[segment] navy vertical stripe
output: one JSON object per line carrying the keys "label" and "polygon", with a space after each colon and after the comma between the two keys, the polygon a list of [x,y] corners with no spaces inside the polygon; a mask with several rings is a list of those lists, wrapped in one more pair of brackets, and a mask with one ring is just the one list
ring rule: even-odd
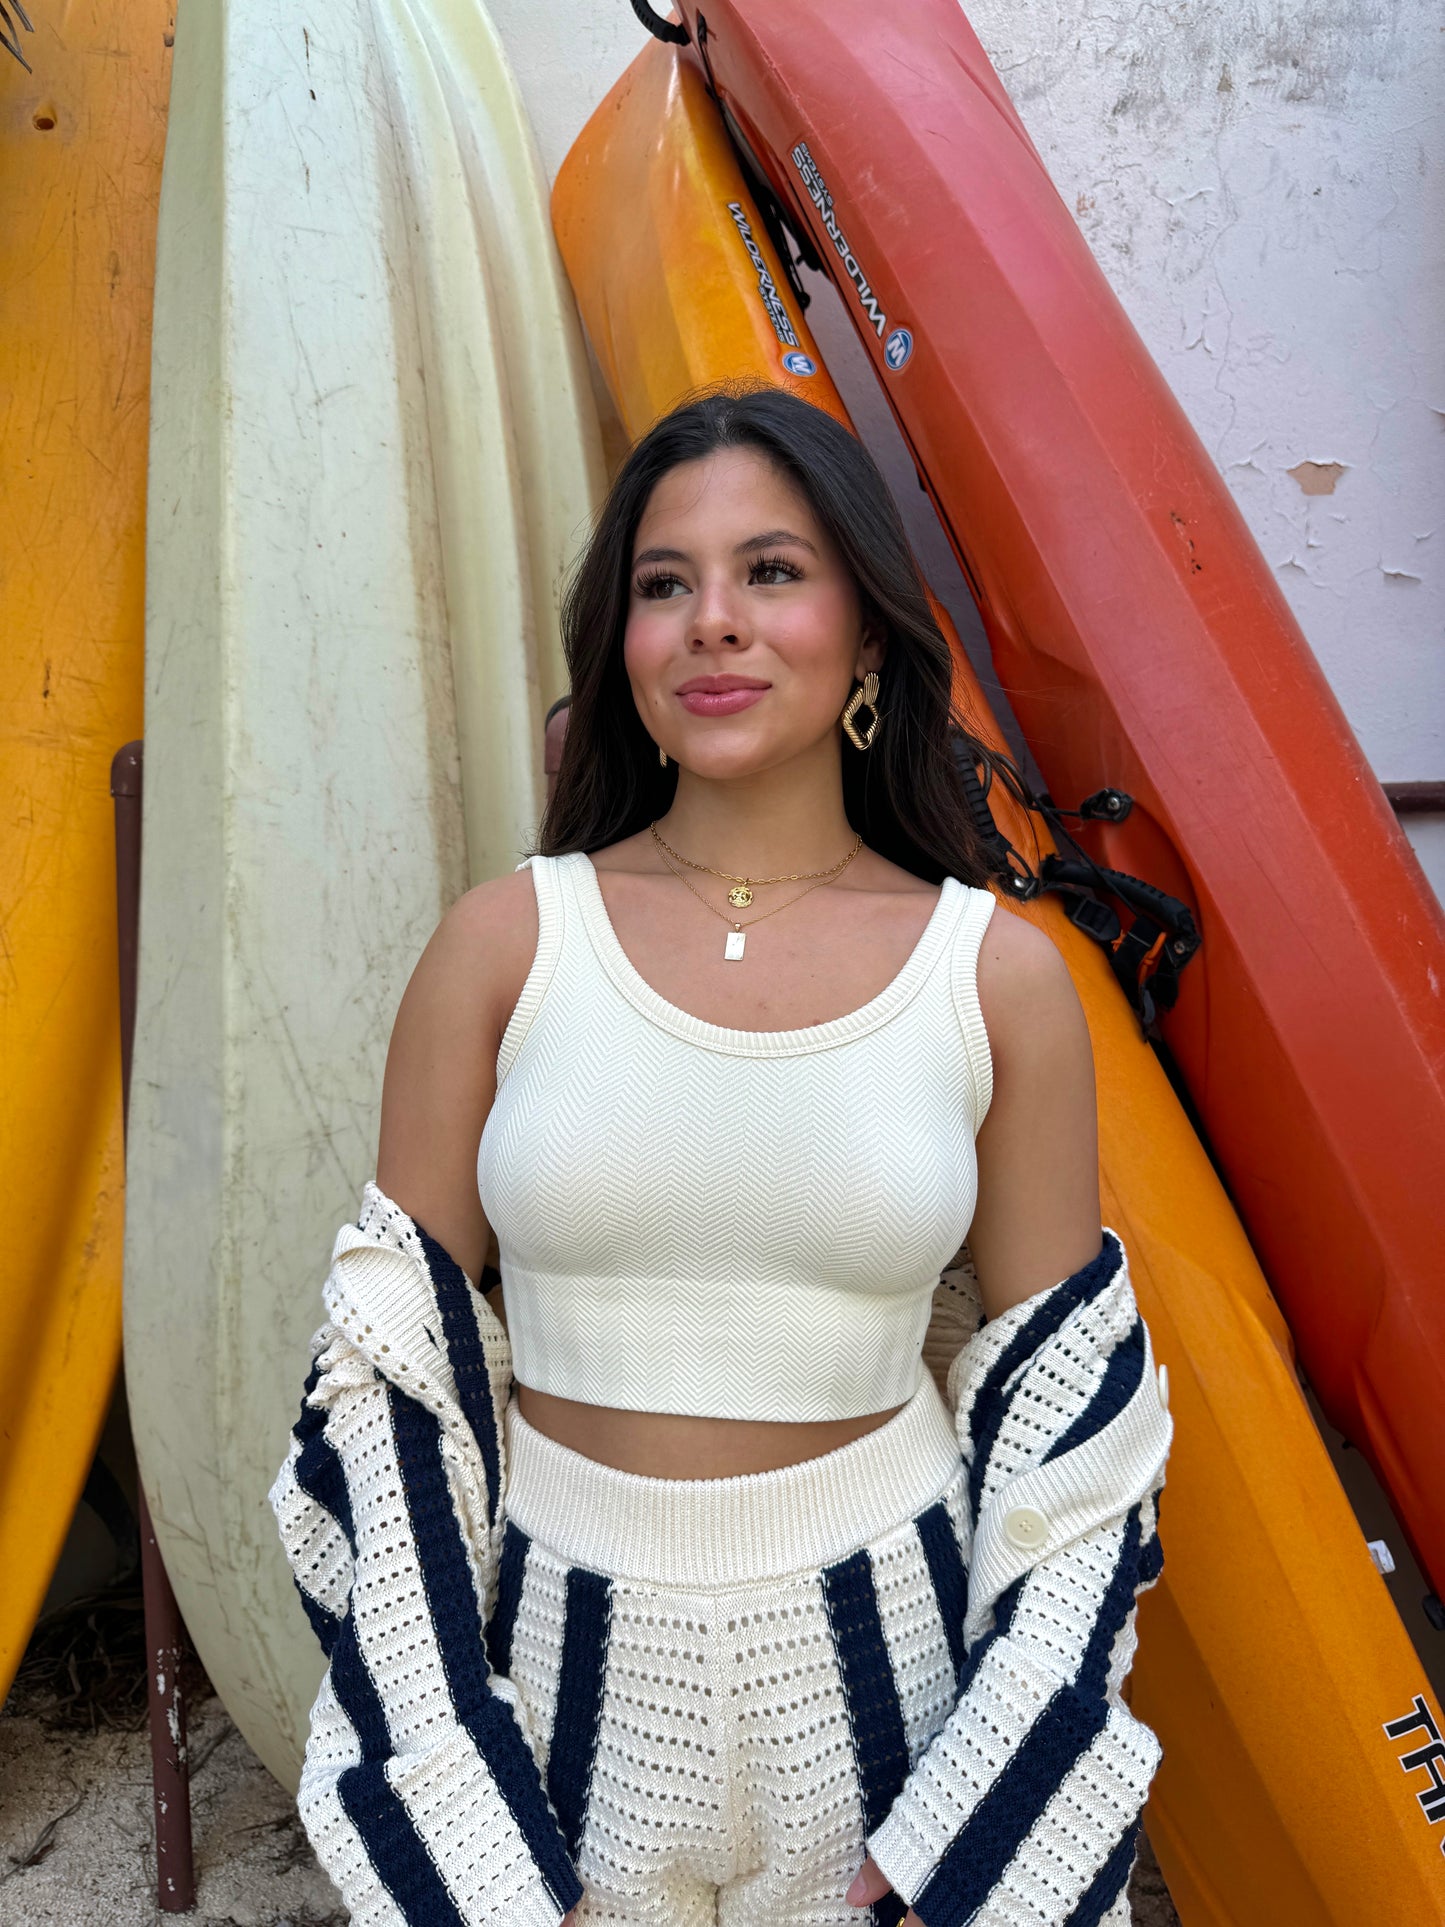
{"label": "navy vertical stripe", "polygon": [[500,1492],[500,1468],[496,1413],[471,1287],[463,1272],[443,1246],[418,1225],[417,1230],[440,1307],[446,1351],[451,1365],[462,1412],[482,1452],[488,1493],[489,1519],[496,1521]]}
{"label": "navy vertical stripe", "polygon": [[1029,1575],[1025,1573],[999,1596],[994,1609],[994,1625],[987,1633],[980,1636],[965,1661],[959,1677],[959,1695],[960,1699],[970,1690],[982,1663],[993,1643],[1007,1634],[1020,1599],[1023,1586]]}
{"label": "navy vertical stripe", "polygon": [[470,1733],[551,1894],[563,1912],[577,1902],[581,1889],[543,1795],[538,1769],[508,1706],[491,1693],[481,1617],[470,1565],[452,1500],[441,1451],[442,1429],[435,1415],[388,1385],[392,1427],[412,1534],[443,1671],[457,1716]]}
{"label": "navy vertical stripe", "polygon": [[318,1420],[324,1424],[324,1412],[319,1413],[307,1403],[320,1381],[320,1359],[314,1356],[302,1388],[300,1416],[292,1434],[301,1439],[304,1428],[310,1423],[313,1427]]}
{"label": "navy vertical stripe", "polygon": [[977,1519],[989,1460],[1007,1409],[1005,1390],[1014,1372],[1082,1305],[1105,1291],[1124,1259],[1119,1240],[1106,1232],[1100,1253],[1087,1265],[1042,1295],[1039,1304],[1009,1341],[985,1377],[975,1399],[970,1419],[973,1455],[970,1471],[970,1502],[973,1516]]}
{"label": "navy vertical stripe", "polygon": [[355,1553],[355,1532],[346,1480],[339,1456],[323,1434],[330,1414],[326,1407],[315,1407],[306,1402],[320,1381],[320,1366],[314,1361],[304,1383],[301,1412],[291,1434],[299,1447],[293,1467],[297,1485],[314,1502],[336,1518]]}
{"label": "navy vertical stripe", "polygon": [[[306,1402],[320,1381],[320,1367],[314,1359],[303,1386],[301,1413],[291,1433],[299,1449],[292,1464],[292,1475],[299,1490],[337,1521],[355,1555],[355,1546],[349,1497],[339,1458],[322,1435],[328,1416],[326,1409],[313,1407]],[[330,1658],[342,1620],[312,1596],[293,1569],[293,1580],[312,1629],[325,1655]]]}
{"label": "navy vertical stripe", "polygon": [[1066,1688],[1052,1697],[945,1852],[916,1898],[916,1908],[932,1927],[963,1927],[992,1891],[1059,1786],[1105,1724],[1108,1710],[1100,1703],[1088,1704]]}
{"label": "navy vertical stripe", "polygon": [[321,1647],[325,1657],[331,1658],[343,1622],[341,1618],[322,1605],[302,1584],[299,1578],[292,1573],[297,1592],[311,1628]]}
{"label": "navy vertical stripe", "polygon": [[952,1520],[944,1502],[940,1501],[918,1516],[915,1523],[929,1571],[937,1606],[948,1642],[956,1683],[962,1672],[965,1657],[964,1634],[968,1588],[967,1575]]}
{"label": "navy vertical stripe", "polygon": [[1099,1608],[1092,1631],[1075,1679],[1075,1691],[1088,1699],[1103,1698],[1109,1663],[1114,1645],[1134,1604],[1140,1564],[1141,1507],[1135,1506],[1127,1516],[1114,1572]]}
{"label": "navy vertical stripe", "polygon": [[1116,1846],[1068,1917],[1065,1927],[1099,1927],[1099,1922],[1120,1897],[1128,1883],[1137,1847],[1140,1823],[1136,1820]]}
{"label": "navy vertical stripe", "polygon": [[442,1427],[435,1415],[388,1384],[387,1389],[396,1453],[422,1578],[446,1681],[457,1716],[465,1722],[477,1714],[489,1689],[481,1621],[471,1568],[452,1498],[441,1451]]}
{"label": "navy vertical stripe", "polygon": [[[871,1560],[867,1551],[863,1549],[821,1572],[824,1601],[843,1688],[859,1790],[865,1837],[882,1823],[902,1789],[910,1767],[902,1710],[881,1618]],[[905,1903],[891,1891],[869,1908],[873,1927],[896,1927],[908,1911]]]}
{"label": "navy vertical stripe", "polygon": [[611,1583],[603,1574],[573,1567],[567,1573],[563,1644],[548,1767],[548,1790],[569,1850],[575,1858],[582,1838],[602,1712],[611,1611]]}
{"label": "navy vertical stripe", "polygon": [[[332,1688],[339,1706],[356,1733],[364,1763],[384,1760],[391,1752],[390,1733],[381,1700],[359,1649],[354,1614],[334,1623],[329,1644],[320,1629],[316,1629],[329,1658]],[[299,1438],[306,1427],[307,1437],[297,1461],[298,1485],[341,1523],[355,1560],[356,1545],[349,1491],[340,1457],[320,1432],[327,1413],[307,1407],[295,1431]],[[300,1476],[301,1461],[311,1456],[313,1477],[309,1485]],[[308,1394],[318,1380],[315,1370],[307,1382]],[[311,1617],[311,1604],[303,1590],[302,1599]]]}
{"label": "navy vertical stripe", "polygon": [[1164,1566],[1164,1553],[1156,1522],[1156,1530],[1141,1552],[1138,1583],[1141,1588],[1153,1584],[1161,1576]]}
{"label": "navy vertical stripe", "polygon": [[357,1734],[363,1762],[370,1763],[384,1761],[392,1752],[390,1732],[380,1697],[360,1649],[354,1617],[348,1617],[333,1648],[330,1667],[331,1684],[338,1703]]}
{"label": "navy vertical stripe", "polygon": [[509,1519],[505,1526],[499,1564],[497,1601],[486,1631],[486,1646],[492,1669],[499,1676],[506,1677],[510,1674],[513,1631],[521,1597],[530,1538]]}
{"label": "navy vertical stripe", "polygon": [[1136,1393],[1143,1378],[1146,1358],[1143,1321],[1139,1318],[1125,1340],[1119,1344],[1110,1356],[1098,1387],[1084,1408],[1047,1451],[1044,1462],[1049,1462],[1096,1435],[1121,1412]]}
{"label": "navy vertical stripe", "polygon": [[879,1610],[871,1560],[864,1549],[821,1572],[825,1604],[843,1688],[858,1775],[865,1833],[871,1833],[885,1818],[903,1786],[910,1764],[901,1705]]}
{"label": "navy vertical stripe", "polygon": [[462,1916],[448,1892],[437,1867],[414,1828],[404,1806],[386,1778],[380,1763],[346,1769],[337,1782],[338,1796],[344,1811],[364,1843],[374,1869],[409,1927],[466,1927]]}
{"label": "navy vertical stripe", "polygon": [[349,1493],[340,1456],[325,1435],[319,1432],[308,1440],[295,1460],[294,1469],[297,1484],[316,1504],[335,1518],[355,1553],[355,1531]]}

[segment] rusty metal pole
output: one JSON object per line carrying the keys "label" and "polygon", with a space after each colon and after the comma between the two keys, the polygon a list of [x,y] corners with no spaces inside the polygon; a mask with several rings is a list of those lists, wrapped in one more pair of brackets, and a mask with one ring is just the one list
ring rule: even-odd
{"label": "rusty metal pole", "polygon": [[[192,1840],[184,1693],[182,1688],[183,1626],[142,1490],[139,1511],[157,1869],[157,1902],[161,1912],[184,1913],[195,1907],[196,1893]],[[123,1124],[127,1127],[136,1002],[143,758],[143,744],[137,740],[124,745],[112,759],[111,788],[115,811]]]}

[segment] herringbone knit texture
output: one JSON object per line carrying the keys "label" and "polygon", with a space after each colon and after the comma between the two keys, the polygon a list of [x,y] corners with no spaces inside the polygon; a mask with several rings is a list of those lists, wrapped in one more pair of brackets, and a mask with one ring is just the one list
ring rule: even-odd
{"label": "herringbone knit texture", "polygon": [[516,1376],[534,1389],[604,1406],[742,1419],[807,1421],[850,1418],[900,1406],[917,1388],[934,1287],[968,1231],[977,1192],[975,1138],[991,1097],[991,1060],[975,987],[978,949],[996,899],[949,878],[920,940],[897,977],[864,1007],[832,1022],[793,1031],[741,1032],[704,1022],[670,1005],[639,976],[615,937],[590,860],[583,854],[530,859],[540,918],[536,959],[500,1049],[498,1093],[481,1141],[478,1172],[482,1203],[498,1238]]}

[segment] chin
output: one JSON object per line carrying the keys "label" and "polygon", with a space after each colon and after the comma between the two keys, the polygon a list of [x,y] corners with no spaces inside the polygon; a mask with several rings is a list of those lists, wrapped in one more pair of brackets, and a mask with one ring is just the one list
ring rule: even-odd
{"label": "chin", "polygon": [[679,760],[693,775],[712,780],[734,780],[759,774],[789,760],[794,751],[788,747],[751,736],[741,740],[726,740],[720,737],[684,742]]}

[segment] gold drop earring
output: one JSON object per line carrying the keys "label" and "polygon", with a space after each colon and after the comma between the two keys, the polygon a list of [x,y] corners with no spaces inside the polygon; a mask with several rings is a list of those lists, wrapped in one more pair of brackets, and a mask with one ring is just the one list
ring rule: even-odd
{"label": "gold drop earring", "polygon": [[[877,734],[880,718],[876,703],[879,686],[878,672],[870,670],[864,676],[859,687],[853,694],[842,713],[842,728],[857,750],[867,751]],[[854,721],[859,710],[866,707],[873,713],[866,735],[860,735]]]}
{"label": "gold drop earring", "polygon": [[658,749],[658,757],[660,766],[666,768],[668,764],[668,757],[664,749],[659,744]]}

